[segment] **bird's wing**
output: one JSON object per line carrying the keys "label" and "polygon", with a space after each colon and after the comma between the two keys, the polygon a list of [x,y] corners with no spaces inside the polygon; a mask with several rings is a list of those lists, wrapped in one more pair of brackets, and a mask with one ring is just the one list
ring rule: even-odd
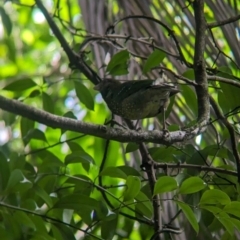
{"label": "bird's wing", "polygon": [[132,80],[121,84],[121,86],[118,92],[115,96],[117,101],[121,101],[126,98],[127,98],[132,95],[140,91],[143,91],[148,88],[152,86],[153,82],[153,80],[136,80]]}

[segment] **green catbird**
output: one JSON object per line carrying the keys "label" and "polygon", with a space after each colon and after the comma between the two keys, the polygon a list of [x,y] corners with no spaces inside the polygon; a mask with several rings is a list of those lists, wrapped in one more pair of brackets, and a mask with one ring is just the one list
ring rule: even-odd
{"label": "green catbird", "polygon": [[154,80],[133,80],[127,81],[123,83],[117,80],[107,79],[109,80],[104,80],[95,86],[94,89],[100,91],[103,98],[114,115],[115,114],[121,116],[126,119],[132,120],[136,120],[154,117],[163,111],[163,129],[166,130],[165,119],[165,111],[169,103],[169,97],[173,96],[179,92],[174,86],[166,84],[153,85]]}

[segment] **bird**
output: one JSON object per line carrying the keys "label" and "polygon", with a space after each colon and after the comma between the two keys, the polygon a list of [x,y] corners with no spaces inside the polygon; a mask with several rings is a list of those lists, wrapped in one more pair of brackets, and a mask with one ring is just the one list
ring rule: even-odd
{"label": "bird", "polygon": [[163,83],[155,85],[153,80],[129,80],[122,83],[120,81],[112,79],[106,79],[95,85],[94,89],[100,92],[104,100],[113,114],[115,114],[129,120],[137,120],[154,117],[163,112],[163,130],[166,130],[165,117],[165,112],[167,107],[169,103],[169,98],[174,95],[180,92],[175,86]]}

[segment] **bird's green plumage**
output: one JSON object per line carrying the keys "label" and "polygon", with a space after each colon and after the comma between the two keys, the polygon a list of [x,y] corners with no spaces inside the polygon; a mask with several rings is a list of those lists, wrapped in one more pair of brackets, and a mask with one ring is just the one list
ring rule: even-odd
{"label": "bird's green plumage", "polygon": [[167,107],[169,101],[169,97],[179,92],[175,87],[168,85],[164,84],[154,85],[152,80],[133,80],[122,83],[116,80],[105,80],[95,86],[95,89],[101,92],[103,98],[107,104],[110,110],[115,114],[123,117],[127,119],[134,120],[148,118],[153,117],[157,115]]}

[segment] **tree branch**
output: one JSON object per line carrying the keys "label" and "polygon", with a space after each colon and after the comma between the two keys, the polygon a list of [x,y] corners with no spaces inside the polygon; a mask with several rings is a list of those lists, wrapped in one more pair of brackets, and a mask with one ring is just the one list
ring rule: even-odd
{"label": "tree branch", "polygon": [[184,164],[176,163],[178,164],[160,163],[154,162],[154,168],[157,169],[161,168],[162,169],[194,169],[200,171],[212,172],[217,173],[225,174],[233,176],[237,176],[238,175],[237,172],[229,170],[228,170],[221,168],[205,166],[192,164]]}
{"label": "tree branch", "polygon": [[210,29],[217,27],[218,27],[234,22],[239,20],[240,18],[240,14],[235,16],[234,16],[224,20],[217,22],[215,22],[207,24],[207,27]]}
{"label": "tree branch", "polygon": [[198,119],[199,123],[204,125],[208,122],[209,118],[210,110],[209,103],[208,90],[208,86],[206,70],[204,55],[205,47],[205,37],[206,25],[204,15],[204,0],[195,0],[193,3],[194,12],[195,16],[196,28],[195,44],[194,61],[194,70],[196,81],[198,85],[195,86],[197,95],[198,107]]}
{"label": "tree branch", "polygon": [[120,128],[114,128],[103,125],[98,125],[84,122],[69,118],[58,116],[35,108],[24,104],[16,100],[10,99],[0,96],[0,108],[14,114],[19,115],[46,125],[53,128],[58,128],[71,131],[77,132],[107,139],[114,140],[121,142],[149,142],[168,145],[172,144],[176,142],[180,142],[188,140],[193,138],[205,130],[205,126],[201,127],[196,126],[195,128],[187,129],[183,131],[178,131],[170,132],[166,137],[163,131],[137,131],[128,129]]}

